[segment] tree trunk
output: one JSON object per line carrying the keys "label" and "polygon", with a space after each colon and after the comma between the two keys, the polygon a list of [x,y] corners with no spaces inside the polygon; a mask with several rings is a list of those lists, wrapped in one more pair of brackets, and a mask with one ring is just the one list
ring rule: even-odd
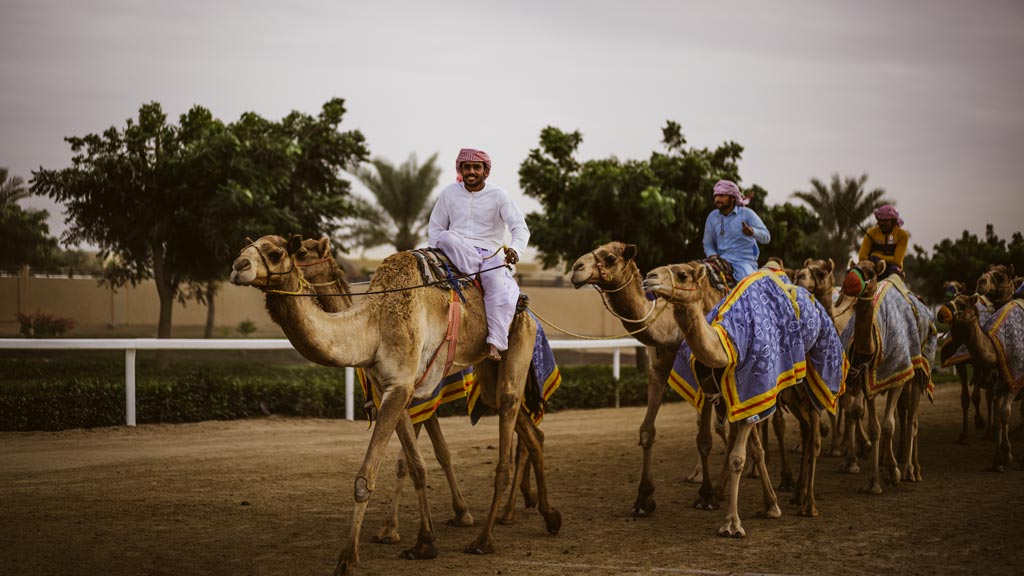
{"label": "tree trunk", "polygon": [[206,323],[204,331],[204,338],[209,339],[213,337],[214,324],[215,318],[215,297],[220,285],[214,281],[210,281],[207,285],[206,293],[207,301],[207,312]]}
{"label": "tree trunk", "polygon": [[[158,293],[160,304],[157,338],[162,339],[169,339],[171,335],[171,323],[175,292],[166,269],[164,258],[164,247],[160,245],[152,248],[154,280]],[[170,356],[168,350],[156,350],[156,370],[165,370],[169,365]]]}

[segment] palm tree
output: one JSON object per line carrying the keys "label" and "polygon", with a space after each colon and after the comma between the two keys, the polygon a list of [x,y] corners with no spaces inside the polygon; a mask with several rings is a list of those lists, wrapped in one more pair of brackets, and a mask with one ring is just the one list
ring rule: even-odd
{"label": "palm tree", "polygon": [[396,167],[384,158],[376,158],[371,161],[374,169],[362,167],[355,174],[375,197],[376,203],[357,197],[353,198],[354,216],[342,236],[341,241],[365,248],[389,244],[399,251],[414,249],[420,241],[428,222],[433,203],[429,201],[432,192],[438,185],[441,169],[436,162],[438,154],[434,153],[421,166],[413,153],[406,162]]}
{"label": "palm tree", "polygon": [[17,176],[9,176],[9,171],[7,167],[0,167],[0,210],[4,210],[13,205],[20,199],[26,198],[30,195],[23,179]]}
{"label": "palm tree", "polygon": [[885,198],[885,189],[878,188],[868,191],[865,186],[868,175],[864,174],[857,178],[849,177],[841,179],[839,174],[833,174],[828,186],[816,178],[811,179],[811,191],[795,191],[792,196],[806,203],[818,216],[821,226],[819,240],[823,256],[831,258],[835,261],[837,275],[842,273],[852,252],[859,249],[860,242],[866,231],[864,224],[873,214],[874,210],[885,204],[894,204],[894,202]]}

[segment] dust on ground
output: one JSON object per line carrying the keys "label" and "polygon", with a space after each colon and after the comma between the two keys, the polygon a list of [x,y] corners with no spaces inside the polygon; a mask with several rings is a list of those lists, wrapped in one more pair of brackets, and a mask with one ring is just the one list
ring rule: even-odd
{"label": "dust on ground", "polygon": [[[743,479],[740,511],[748,536],[740,541],[716,536],[725,512],[692,509],[697,486],[681,481],[696,463],[694,410],[680,403],[664,405],[658,420],[655,473],[657,509],[653,517],[636,519],[629,514],[638,484],[641,452],[637,444],[642,407],[549,413],[543,424],[551,500],[564,516],[559,535],[548,535],[536,510],[520,511],[517,525],[496,527],[497,555],[471,557],[460,550],[477,536],[478,527],[458,528],[445,524],[451,513],[447,485],[426,440],[421,440],[429,470],[429,495],[440,556],[431,561],[406,561],[397,556],[414,541],[417,515],[411,489],[404,495],[401,515],[403,542],[390,546],[368,541],[383,521],[395,482],[393,473],[398,441],[393,439],[362,530],[360,574],[377,575],[412,573],[422,576],[457,574],[717,574],[740,573],[803,574],[1019,574],[1024,568],[1024,473],[1015,466],[1003,475],[987,471],[995,446],[976,433],[966,445],[953,444],[960,427],[959,386],[945,384],[922,410],[921,447],[924,482],[889,488],[879,497],[859,493],[867,475],[838,474],[836,457],[820,460],[817,490],[820,518],[802,518],[780,493],[781,520],[757,519],[762,500],[758,480]],[[147,574],[331,574],[351,522],[353,480],[370,437],[364,422],[270,417],[256,420],[30,433],[0,433],[0,575],[101,574],[108,576]],[[441,421],[472,513],[479,524],[490,501],[497,440],[496,418],[484,418],[475,428],[462,416]],[[712,466],[719,467],[724,457],[716,445]],[[796,443],[796,425],[789,426],[789,445]],[[779,462],[773,446],[769,466]],[[1022,444],[1022,434],[1015,430],[1011,438]]]}

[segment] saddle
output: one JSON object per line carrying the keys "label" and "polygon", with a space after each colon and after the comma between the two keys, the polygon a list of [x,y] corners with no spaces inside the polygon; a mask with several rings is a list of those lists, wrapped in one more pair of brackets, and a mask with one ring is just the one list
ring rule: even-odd
{"label": "saddle", "polygon": [[435,248],[422,248],[409,251],[418,259],[421,276],[425,285],[432,285],[443,290],[454,289],[458,291],[475,283],[479,288],[479,283],[470,277],[461,277],[462,273],[443,252]]}
{"label": "saddle", "polygon": [[705,259],[703,262],[708,270],[708,276],[713,287],[722,292],[729,292],[736,284],[732,266],[727,260],[716,258]]}

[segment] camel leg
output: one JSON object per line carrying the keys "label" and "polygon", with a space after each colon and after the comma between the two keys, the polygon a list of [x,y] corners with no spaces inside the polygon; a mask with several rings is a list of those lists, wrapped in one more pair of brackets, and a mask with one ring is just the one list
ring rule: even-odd
{"label": "camel leg", "polygon": [[450,490],[454,517],[448,521],[448,525],[462,527],[474,525],[474,519],[468,510],[468,506],[463,496],[454,468],[449,447],[441,430],[436,413],[423,423],[431,442],[434,454],[446,477]]}
{"label": "camel leg", "polygon": [[[885,458],[885,466],[880,471],[884,470],[884,479],[887,484],[894,486],[900,483],[900,470],[896,460],[896,455],[893,449],[893,442],[896,432],[896,410],[906,385],[892,389],[886,395],[886,409],[882,423],[882,446],[873,452]],[[883,462],[879,462],[880,467]]]}
{"label": "camel leg", "polygon": [[869,438],[873,443],[872,447],[870,469],[871,470],[865,492],[872,494],[881,494],[882,490],[880,482],[879,467],[879,453],[880,446],[879,439],[881,432],[875,405],[875,398],[865,400],[867,411],[867,425]]}
{"label": "camel leg", "polygon": [[[777,495],[772,486],[769,472],[768,472],[764,446],[761,436],[756,430],[749,436],[752,440],[750,448],[751,459],[759,472],[763,493],[764,510],[759,513],[759,517],[774,519],[781,517],[782,513],[778,505]],[[767,431],[767,425],[765,423],[759,427]]]}
{"label": "camel leg", "polygon": [[437,555],[437,551],[434,545],[434,534],[426,488],[427,473],[425,464],[417,446],[417,434],[407,411],[403,411],[403,416],[397,427],[397,432],[403,448],[408,466],[409,474],[415,488],[420,509],[420,524],[416,542],[413,547],[402,552],[401,557],[409,560],[426,559],[434,559]]}
{"label": "camel leg", "polygon": [[[520,490],[524,500],[524,508],[528,509],[536,507],[538,503],[538,498],[536,490],[533,487],[530,479],[530,475],[532,471],[532,464],[527,451],[527,457],[524,458],[521,465],[522,469],[519,472],[521,476],[521,480],[519,484]],[[543,449],[544,441],[544,433],[539,427],[535,427],[535,434],[538,440],[540,448]],[[528,450],[525,446],[523,450]]]}
{"label": "camel leg", "polygon": [[355,482],[353,518],[348,539],[340,555],[335,571],[335,576],[340,576],[354,573],[359,561],[358,546],[362,523],[370,497],[375,486],[375,481],[387,444],[403,415],[407,416],[406,407],[412,393],[411,387],[403,388],[395,386],[383,394],[378,414],[362,465],[357,474]]}
{"label": "camel leg", "polygon": [[[919,381],[924,379],[923,373],[918,373],[914,379],[909,383],[909,388],[904,396],[906,400],[906,413],[905,424],[902,431],[903,457],[903,480],[914,482],[921,480],[921,472],[915,463],[917,438],[919,426],[918,416],[922,391]],[[966,424],[966,411],[964,421]]]}
{"label": "camel leg", "polygon": [[982,411],[982,388],[978,372],[976,368],[971,376],[970,385],[972,389],[971,400],[974,407],[974,414],[975,412],[974,422],[976,430],[984,430],[987,425],[987,421]]}
{"label": "camel leg", "polygon": [[965,443],[968,438],[968,428],[969,412],[971,397],[967,372],[967,367],[962,364],[955,365],[955,372],[960,382],[961,386],[962,425],[959,437],[957,438],[956,443]]}
{"label": "camel leg", "polygon": [[742,527],[738,511],[739,488],[745,463],[748,440],[754,425],[742,420],[733,424],[730,431],[731,448],[728,459],[728,464],[730,475],[730,487],[729,506],[725,524],[719,530],[719,536],[745,537],[745,531]]}
{"label": "camel leg", "polygon": [[[512,484],[513,487],[518,486],[522,487],[529,457],[529,453],[524,441],[517,429],[517,440],[515,454],[515,463]],[[498,524],[505,525],[510,525],[515,523],[516,517],[515,507],[516,497],[516,491],[514,488],[510,491],[508,499],[499,516]]]}
{"label": "camel leg", "polygon": [[[399,454],[396,464],[396,485],[392,497],[390,509],[384,524],[379,531],[375,535],[371,537],[371,542],[376,543],[387,544],[398,543],[400,540],[399,525],[399,510],[401,494],[403,490],[405,478],[407,474],[407,468],[405,452]],[[418,437],[422,426],[418,423],[415,427],[415,432]]]}
{"label": "camel leg", "polygon": [[828,416],[830,424],[830,430],[831,436],[830,440],[829,455],[834,457],[838,457],[842,455],[841,451],[842,439],[843,434],[840,433],[844,426],[844,411],[838,406],[835,414],[829,412]]}
{"label": "camel leg", "polygon": [[[726,456],[721,469],[718,485],[716,488],[716,494],[719,500],[727,498],[726,492],[729,482],[732,477],[730,455],[734,452],[738,434],[738,429],[736,424],[732,424],[729,428],[726,444],[727,449]],[[744,443],[749,439],[749,430]],[[743,471],[741,466],[739,473]]]}
{"label": "camel leg", "polygon": [[1012,400],[1014,395],[1008,390],[1000,390],[995,395],[994,422],[997,433],[997,442],[994,460],[991,470],[999,472],[1004,472],[1006,468],[1012,461],[1012,455],[1008,433],[1009,429],[1009,423],[1012,412]]}
{"label": "camel leg", "polygon": [[561,514],[550,505],[546,481],[543,447],[539,429],[527,415],[520,411],[516,427],[517,432],[530,459],[536,477],[537,497],[538,510],[545,519],[547,531],[555,536],[559,531],[561,526]]}
{"label": "camel leg", "polygon": [[[519,367],[510,366],[507,358],[499,363],[498,378],[499,391],[495,396],[498,405],[499,427],[498,460],[495,471],[492,500],[485,523],[479,536],[463,549],[466,553],[477,554],[491,554],[495,552],[493,533],[493,528],[496,522],[504,489],[509,485],[514,431],[519,410],[527,366]],[[510,334],[510,348],[514,345]],[[524,345],[517,342],[516,345]]]}
{"label": "camel leg", "polygon": [[802,497],[801,508],[799,513],[801,516],[814,517],[818,516],[814,489],[816,472],[816,464],[821,448],[821,432],[819,427],[820,413],[807,401],[802,411],[807,421],[807,430],[804,434],[804,449],[802,453],[801,480],[800,490]]}
{"label": "camel leg", "polygon": [[[700,458],[700,468],[705,471],[709,470],[709,456],[712,449],[712,425],[711,421],[715,407],[709,401],[705,401],[700,412],[697,439],[697,445]],[[698,492],[698,496],[694,503],[694,507],[698,509],[709,510],[719,509],[719,500],[711,484],[710,473],[702,473],[701,484]]]}
{"label": "camel leg", "polygon": [[668,354],[659,354],[656,349],[648,348],[649,356],[652,360],[649,365],[647,372],[647,405],[644,419],[640,427],[639,433],[640,439],[639,443],[643,452],[641,475],[637,498],[634,503],[631,512],[634,517],[644,517],[653,513],[656,507],[656,503],[653,496],[655,489],[653,478],[653,447],[656,435],[655,421],[658,415],[671,369],[671,365],[674,359]]}
{"label": "camel leg", "polygon": [[778,488],[778,492],[790,492],[794,490],[793,475],[786,452],[785,444],[786,424],[782,409],[777,409],[772,419],[772,424],[779,447],[781,479]]}
{"label": "camel leg", "polygon": [[860,468],[858,460],[858,435],[857,431],[864,416],[864,407],[861,396],[857,392],[849,393],[841,398],[841,403],[845,421],[846,455],[840,470],[851,474],[856,474],[860,472]]}
{"label": "camel leg", "polygon": [[791,407],[791,411],[798,421],[801,439],[800,443],[801,449],[799,472],[789,504],[800,506],[805,502],[807,482],[806,475],[808,471],[806,460],[809,447],[809,439],[810,435],[808,415],[803,404],[807,401],[798,397],[791,388],[785,391],[785,402]]}

